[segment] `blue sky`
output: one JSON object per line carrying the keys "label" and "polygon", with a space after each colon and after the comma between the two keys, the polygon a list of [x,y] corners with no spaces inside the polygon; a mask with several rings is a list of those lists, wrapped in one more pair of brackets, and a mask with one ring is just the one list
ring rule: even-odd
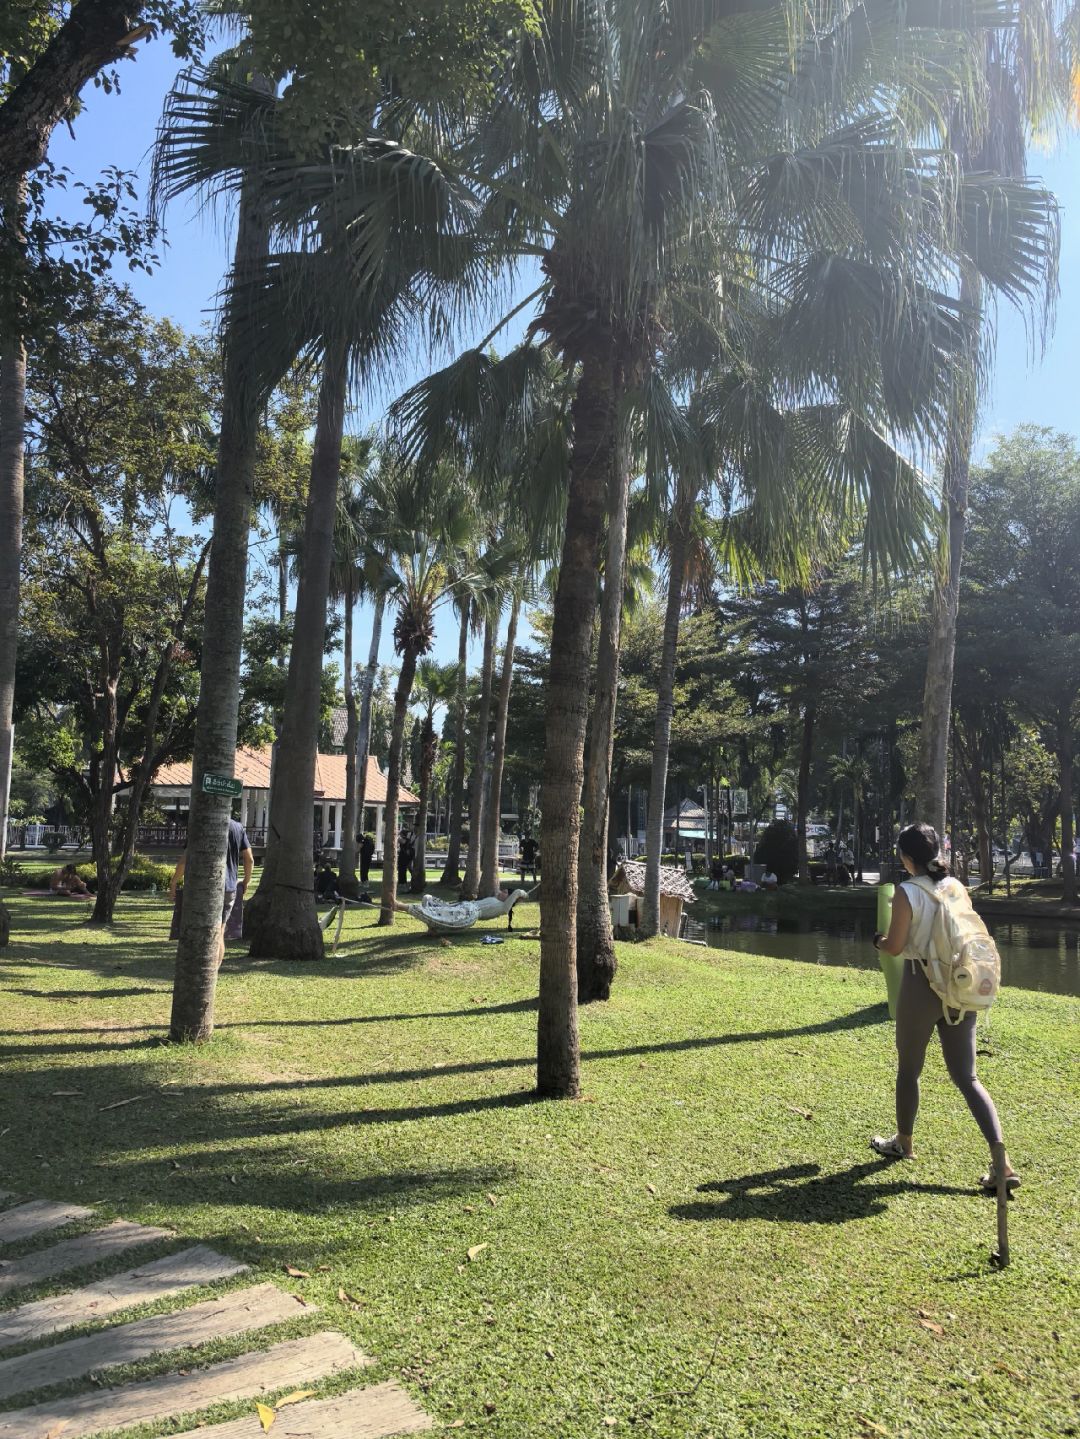
{"label": "blue sky", "polygon": [[[1008,309],[999,316],[996,374],[981,417],[979,449],[985,451],[995,436],[1026,420],[1064,430],[1078,429],[1076,368],[1080,358],[1080,138],[1072,136],[1053,153],[1033,153],[1029,167],[1058,195],[1062,210],[1061,294],[1058,306],[1056,330],[1044,356],[1033,356],[1023,320]],[[137,60],[121,67],[121,93],[108,96],[90,87],[84,96],[85,110],[75,123],[73,135],[60,128],[49,151],[54,163],[70,167],[75,179],[93,180],[109,164],[137,172],[145,183],[155,129],[164,98],[179,68],[166,42],[160,40],[140,47]],[[208,320],[228,261],[229,243],[222,216],[198,215],[193,204],[178,203],[169,215],[163,263],[153,276],[130,276],[131,287],[148,309],[193,329]],[[448,661],[457,652],[452,617],[443,614],[438,625],[437,658]],[[356,423],[359,428],[380,417],[386,396],[363,399]],[[395,376],[395,389],[403,389],[425,372],[424,357],[417,356],[414,365]],[[523,327],[520,320],[500,338],[503,344],[513,343]]]}

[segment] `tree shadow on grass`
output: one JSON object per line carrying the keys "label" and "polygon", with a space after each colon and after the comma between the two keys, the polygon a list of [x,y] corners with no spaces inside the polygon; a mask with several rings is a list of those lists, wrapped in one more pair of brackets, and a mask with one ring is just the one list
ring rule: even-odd
{"label": "tree shadow on grass", "polygon": [[673,1206],[668,1210],[674,1218],[699,1221],[756,1219],[775,1222],[837,1224],[870,1217],[885,1212],[888,1198],[907,1192],[976,1197],[974,1189],[901,1180],[865,1185],[861,1182],[886,1171],[897,1172],[887,1159],[861,1163],[841,1172],[823,1173],[820,1164],[806,1163],[726,1180],[711,1181],[698,1187],[698,1193],[719,1194],[722,1198]]}

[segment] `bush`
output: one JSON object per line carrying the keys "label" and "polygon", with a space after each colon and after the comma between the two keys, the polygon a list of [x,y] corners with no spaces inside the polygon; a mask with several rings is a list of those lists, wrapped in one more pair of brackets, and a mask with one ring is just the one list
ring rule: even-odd
{"label": "bush", "polygon": [[781,820],[770,824],[760,835],[754,853],[754,861],[774,871],[780,884],[789,883],[798,874],[798,842],[795,828],[787,821]]}
{"label": "bush", "polygon": [[[135,855],[123,886],[123,891],[136,892],[147,892],[153,888],[162,893],[167,890],[172,878],[173,867],[167,864],[158,863],[143,855]],[[97,878],[96,867],[91,862],[77,866],[76,873],[92,890],[96,890]]]}
{"label": "bush", "polygon": [[29,874],[25,867],[10,856],[6,856],[0,863],[0,888],[23,888],[29,883]]}

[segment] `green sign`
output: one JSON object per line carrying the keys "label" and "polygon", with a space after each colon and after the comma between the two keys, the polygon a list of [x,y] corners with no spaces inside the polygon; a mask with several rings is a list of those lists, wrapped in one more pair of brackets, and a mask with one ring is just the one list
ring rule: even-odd
{"label": "green sign", "polygon": [[233,798],[241,796],[243,789],[243,784],[241,780],[232,776],[206,772],[202,778],[202,791],[208,794]]}

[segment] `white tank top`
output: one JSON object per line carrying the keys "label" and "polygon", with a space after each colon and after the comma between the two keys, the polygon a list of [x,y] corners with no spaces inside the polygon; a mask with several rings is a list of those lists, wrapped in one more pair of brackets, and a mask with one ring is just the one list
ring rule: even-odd
{"label": "white tank top", "polygon": [[[911,906],[912,918],[908,939],[902,957],[925,959],[929,956],[931,934],[938,905],[922,884],[909,880],[900,885]],[[934,887],[947,893],[945,886],[960,885],[954,877],[946,877]]]}

